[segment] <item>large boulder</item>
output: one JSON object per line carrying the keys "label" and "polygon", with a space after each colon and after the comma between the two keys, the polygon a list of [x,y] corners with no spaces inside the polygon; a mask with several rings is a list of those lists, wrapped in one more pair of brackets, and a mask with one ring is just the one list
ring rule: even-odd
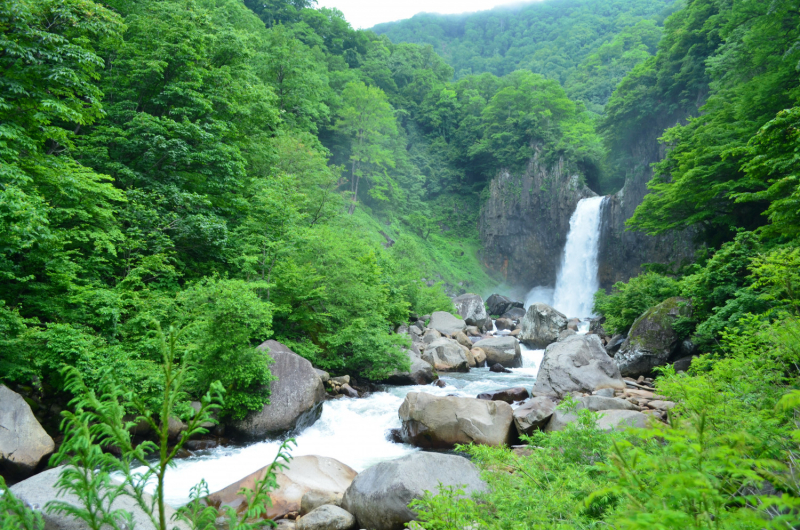
{"label": "large boulder", "polygon": [[410,366],[408,371],[395,370],[390,376],[386,378],[385,383],[395,385],[425,385],[430,383],[437,378],[434,374],[432,365],[428,362],[423,360],[415,346],[410,349],[405,350]]}
{"label": "large boulder", "polygon": [[530,395],[527,389],[523,387],[514,387],[488,392],[478,394],[477,399],[493,401],[502,401],[510,404],[512,403],[526,400]]}
{"label": "large boulder", "polygon": [[[84,508],[82,501],[72,493],[66,492],[60,492],[56,484],[63,467],[57,467],[43,472],[16,484],[10,488],[12,493],[18,498],[30,506],[37,505],[45,523],[45,530],[90,530],[90,526],[83,521],[65,513],[49,513],[45,508],[48,502],[57,500],[79,508]],[[132,497],[124,495],[117,498],[112,505],[112,509],[131,513],[135,530],[156,530],[150,517],[137,503]],[[180,530],[190,530],[190,525],[182,521],[172,521],[175,510],[169,506],[165,506],[165,515],[171,530],[174,526]],[[144,498],[149,503],[152,499],[145,493]],[[156,519],[158,513],[156,506]]]}
{"label": "large boulder", "polygon": [[523,302],[514,301],[505,296],[497,294],[492,294],[486,301],[486,305],[488,308],[490,315],[495,315],[500,316],[513,308],[523,308]]}
{"label": "large boulder", "polygon": [[421,358],[432,366],[438,371],[446,371],[465,372],[469,371],[469,360],[465,352],[465,348],[456,341],[452,339],[441,337],[426,345]]}
{"label": "large boulder", "polygon": [[440,311],[432,313],[428,327],[435,330],[444,335],[451,335],[459,331],[464,331],[467,325],[465,321],[447,312]]}
{"label": "large boulder", "polygon": [[567,328],[568,322],[566,316],[547,304],[541,303],[536,303],[529,306],[526,313],[521,322],[521,327],[522,331],[519,335],[519,340],[529,346],[535,348],[544,348],[557,341],[561,332]]}
{"label": "large boulder", "polygon": [[356,527],[356,520],[354,516],[345,510],[337,506],[331,505],[324,505],[315,509],[298,520],[296,524],[296,530],[350,530]]}
{"label": "large boulder", "polygon": [[507,443],[511,434],[512,410],[510,405],[501,401],[487,401],[473,398],[443,397],[425,393],[411,392],[406,397],[399,410],[399,416],[402,423],[401,436],[404,442],[425,448],[451,448],[456,444],[472,443],[497,446]]}
{"label": "large boulder", "polygon": [[[622,420],[634,418],[635,427],[643,427],[647,425],[642,423],[635,406],[628,401],[623,399],[592,395],[579,398],[575,409],[570,411],[557,409],[544,429],[549,432],[563,430],[568,424],[578,420],[577,411],[587,409],[591,411],[600,413],[604,415],[598,419],[598,427],[605,431],[613,430]],[[630,412],[637,412],[633,415],[627,414]]]}
{"label": "large boulder", "polygon": [[361,472],[346,491],[341,506],[356,517],[359,527],[374,530],[403,530],[407,523],[416,519],[416,513],[407,506],[411,501],[422,498],[426,492],[438,493],[440,487],[458,487],[463,489],[466,496],[488,492],[488,486],[480,477],[480,472],[476,466],[463,457],[439,453],[417,452],[398,459],[379,463]]}
{"label": "large boulder", "polygon": [[486,312],[483,299],[479,296],[471,293],[467,293],[457,297],[452,301],[456,307],[459,314],[464,320],[467,325],[483,327],[488,319],[491,320]]}
{"label": "large boulder", "polygon": [[33,474],[40,464],[44,464],[45,460],[54,450],[54,441],[39,424],[27,402],[18,394],[0,384],[0,474],[8,478],[24,478]]}
{"label": "large boulder", "polygon": [[[294,457],[285,469],[276,474],[277,488],[269,493],[272,503],[267,509],[266,516],[273,519],[281,517],[291,512],[299,512],[304,495],[312,491],[335,498],[341,496],[350,485],[357,474],[355,470],[333,458],[311,455]],[[242,488],[254,489],[256,482],[263,479],[269,466],[265,466],[257,471],[208,496],[205,502],[216,507],[229,506],[237,510],[242,509],[246,500],[239,492]]]}
{"label": "large boulder", "polygon": [[475,343],[473,347],[482,349],[486,355],[486,361],[490,366],[498,363],[506,367],[522,367],[522,358],[519,343],[514,337],[506,336],[501,337],[493,337],[481,340]]}
{"label": "large boulder", "polygon": [[521,321],[526,314],[526,310],[522,307],[513,307],[501,315],[501,317],[516,321]]}
{"label": "large boulder", "polygon": [[553,343],[546,348],[533,391],[537,393],[555,395],[561,397],[568,393],[579,392],[590,392],[603,388],[625,389],[626,385],[620,374],[618,367],[607,354],[598,335],[573,335],[560,342]]}
{"label": "large boulder", "polygon": [[645,312],[632,325],[627,338],[614,357],[622,375],[633,377],[650,374],[655,367],[666,365],[679,353],[681,345],[680,336],[673,330],[673,323],[679,318],[692,316],[692,306],[689,300],[677,297],[668,299]]}
{"label": "large boulder", "polygon": [[271,383],[270,402],[259,411],[250,412],[243,420],[233,421],[228,424],[237,434],[250,438],[261,438],[290,431],[298,431],[314,423],[321,413],[321,404],[325,396],[325,392],[323,382],[310,362],[292,351],[284,345],[274,340],[269,340],[259,345],[259,349],[268,350],[275,363],[268,365],[273,375],[278,379]]}
{"label": "large boulder", "polygon": [[543,428],[547,423],[556,410],[556,401],[545,396],[539,396],[532,399],[513,411],[513,419],[519,435],[530,435],[535,430]]}
{"label": "large boulder", "polygon": [[597,426],[600,430],[607,431],[615,431],[624,430],[628,428],[646,428],[648,425],[648,416],[638,411],[616,409],[600,411],[601,415],[597,422]]}

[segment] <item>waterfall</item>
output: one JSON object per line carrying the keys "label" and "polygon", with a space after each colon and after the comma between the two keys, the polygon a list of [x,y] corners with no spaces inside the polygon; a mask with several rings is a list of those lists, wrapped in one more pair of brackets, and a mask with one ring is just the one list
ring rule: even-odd
{"label": "waterfall", "polygon": [[555,290],[553,296],[553,306],[569,317],[583,318],[592,316],[593,296],[599,287],[598,276],[598,254],[602,205],[606,197],[593,197],[580,200],[570,219],[570,228],[562,256],[561,266],[557,276]]}

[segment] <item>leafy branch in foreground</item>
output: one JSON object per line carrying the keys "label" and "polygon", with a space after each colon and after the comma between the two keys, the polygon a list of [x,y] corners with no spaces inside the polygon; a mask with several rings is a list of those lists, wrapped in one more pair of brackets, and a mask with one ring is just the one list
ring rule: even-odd
{"label": "leafy branch in foreground", "polygon": [[[111,508],[115,500],[124,495],[132,497],[144,512],[148,514],[155,528],[167,530],[164,496],[164,481],[167,470],[180,449],[190,437],[207,433],[203,425],[216,422],[210,413],[221,406],[223,389],[219,382],[214,382],[201,400],[201,407],[190,420],[174,446],[169,446],[169,423],[174,414],[176,404],[183,395],[182,388],[186,380],[189,356],[184,354],[178,362],[176,350],[180,332],[171,327],[166,335],[156,326],[162,352],[163,397],[161,409],[156,417],[133,392],[124,392],[108,371],[101,378],[99,396],[85,384],[79,371],[73,367],[64,367],[62,372],[67,383],[66,388],[76,396],[70,403],[75,412],[65,411],[62,426],[65,436],[63,444],[51,461],[52,465],[66,464],[57,483],[60,492],[71,492],[79,498],[83,506],[79,507],[60,501],[51,501],[46,508],[50,511],[66,513],[86,522],[92,530],[99,530],[106,525],[118,530],[124,525],[131,527],[131,513]],[[144,421],[155,434],[157,442],[147,441],[134,446],[130,429]],[[126,405],[135,408],[141,414],[133,421],[125,421]],[[156,490],[151,500],[146,497],[145,488],[155,478]],[[157,450],[159,459],[151,463],[147,456]],[[112,473],[124,477],[120,484],[111,480]],[[119,452],[119,459],[103,450]],[[133,471],[133,465],[144,467],[144,471]]]}
{"label": "leafy branch in foreground", "polygon": [[41,513],[28,507],[24,502],[16,498],[6,484],[2,476],[0,476],[0,516],[0,530],[44,530],[44,522]]}
{"label": "leafy branch in foreground", "polygon": [[[291,446],[296,446],[295,438],[289,438],[281,444],[275,457],[265,472],[263,479],[256,481],[255,489],[245,488],[240,489],[238,493],[245,498],[244,504],[248,508],[239,514],[230,506],[224,508],[224,513],[228,520],[227,524],[228,530],[252,530],[263,526],[276,527],[276,523],[271,519],[266,518],[267,507],[271,506],[271,500],[268,493],[278,487],[276,473],[286,469],[291,458],[290,451]],[[189,503],[179,509],[172,519],[180,519],[190,522],[196,530],[214,530],[218,511],[217,507],[206,505],[203,499],[209,495],[208,484],[203,480],[191,490]]]}

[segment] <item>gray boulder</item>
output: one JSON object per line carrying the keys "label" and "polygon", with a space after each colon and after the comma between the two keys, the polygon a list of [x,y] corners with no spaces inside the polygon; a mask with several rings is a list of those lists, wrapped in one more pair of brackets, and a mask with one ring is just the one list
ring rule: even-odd
{"label": "gray boulder", "polygon": [[477,399],[496,401],[502,401],[510,404],[516,402],[523,401],[529,397],[530,395],[527,389],[523,387],[514,387],[478,394]]}
{"label": "gray boulder", "polygon": [[522,435],[530,435],[535,430],[543,428],[547,423],[556,410],[556,405],[555,401],[547,397],[542,396],[535,397],[513,411],[513,419],[518,433]]}
{"label": "gray boulder", "polygon": [[590,392],[603,388],[625,389],[626,386],[614,361],[607,354],[598,335],[574,335],[550,345],[546,348],[533,391],[537,393],[556,395],[561,397],[568,393],[581,392]]}
{"label": "gray boulder", "polygon": [[447,312],[438,311],[432,314],[428,327],[433,329],[444,335],[451,335],[459,331],[464,331],[467,325],[465,321]]}
{"label": "gray boulder", "polygon": [[568,411],[557,408],[545,428],[547,432],[563,430],[568,424],[578,420],[577,411],[586,409],[602,414],[597,422],[598,428],[607,431],[624,428],[630,419],[635,427],[646,427],[646,422],[642,423],[643,417],[629,401],[621,399],[596,396],[585,396],[578,399],[578,403],[574,410]]}
{"label": "gray boulder", "polygon": [[474,325],[480,327],[486,323],[487,319],[491,320],[485,309],[483,300],[479,295],[468,293],[456,297],[453,301],[460,316],[463,318],[467,325]]}
{"label": "gray boulder", "polygon": [[324,505],[315,509],[306,515],[302,516],[296,523],[296,530],[350,530],[356,527],[356,520],[354,516],[347,511],[337,506],[331,505]]}
{"label": "gray boulder", "polygon": [[401,437],[404,442],[425,448],[451,448],[456,444],[472,443],[496,446],[508,443],[512,421],[512,407],[503,401],[487,401],[473,398],[443,397],[425,393],[411,392],[406,397],[398,412],[402,424]]}
{"label": "gray boulder", "polygon": [[488,308],[490,315],[497,315],[499,316],[514,308],[523,308],[523,302],[514,301],[505,296],[497,294],[492,294],[486,301],[486,305]]}
{"label": "gray boulder", "polygon": [[480,477],[480,472],[476,466],[466,459],[459,456],[438,453],[418,452],[398,459],[379,463],[359,473],[345,493],[341,507],[356,516],[359,527],[374,530],[404,530],[406,523],[416,519],[416,514],[407,506],[412,500],[422,498],[425,492],[438,493],[440,485],[445,487],[452,486],[462,487],[466,496],[488,492],[488,486]]}
{"label": "gray boulder", "polygon": [[341,506],[342,497],[344,492],[322,491],[311,490],[305,493],[302,497],[300,503],[300,515],[305,515],[319,507],[325,505],[330,505]]}
{"label": "gray boulder", "polygon": [[[45,530],[89,530],[90,528],[84,521],[62,513],[48,513],[44,508],[48,502],[57,500],[82,509],[83,505],[78,497],[68,492],[60,493],[56,483],[63,467],[58,467],[43,472],[16,484],[10,488],[12,493],[18,498],[30,506],[37,505],[45,523]],[[156,530],[149,515],[131,497],[123,495],[117,498],[112,505],[112,509],[131,513],[135,530]],[[170,521],[169,528],[175,527],[181,530],[190,530],[190,526],[183,522],[175,522],[171,520],[176,510],[165,505],[165,514],[167,521]],[[150,496],[145,494],[145,499],[149,502]]]}
{"label": "gray boulder", "polygon": [[446,371],[465,372],[469,371],[469,361],[464,348],[455,340],[442,337],[426,345],[421,359],[431,365],[437,371]]}
{"label": "gray boulder", "polygon": [[560,332],[557,341],[562,341],[566,339],[567,337],[578,334],[574,330],[570,329],[567,329]]}
{"label": "gray boulder", "polygon": [[630,330],[627,338],[614,358],[623,376],[636,377],[649,374],[656,367],[668,364],[675,354],[679,354],[681,345],[680,337],[673,329],[673,324],[678,318],[691,316],[692,308],[689,300],[676,297],[668,299],[645,312],[635,321]]}
{"label": "gray boulder", "polygon": [[237,434],[250,438],[263,438],[272,434],[278,434],[293,430],[298,431],[314,423],[321,413],[321,404],[325,396],[325,390],[321,379],[309,361],[298,355],[282,344],[272,339],[260,344],[259,349],[268,350],[275,362],[269,365],[270,370],[278,379],[271,383],[270,402],[259,411],[249,413],[243,420],[233,421],[228,424]]}
{"label": "gray boulder", "polygon": [[500,316],[503,318],[507,318],[511,320],[517,321],[521,321],[526,315],[526,310],[521,306],[519,307],[514,307],[508,310]]}
{"label": "gray boulder", "polygon": [[544,348],[558,340],[560,332],[567,329],[567,317],[547,304],[540,303],[536,303],[529,306],[526,313],[521,322],[521,332],[519,336],[520,341],[531,347],[538,348]]}
{"label": "gray boulder", "polygon": [[473,347],[482,349],[486,355],[486,360],[489,365],[493,365],[498,363],[506,367],[522,367],[522,358],[519,343],[514,337],[508,336],[501,337],[493,337],[476,342]]}
{"label": "gray boulder", "polygon": [[434,374],[432,365],[423,359],[416,348],[404,350],[409,360],[410,366],[409,371],[401,371],[397,370],[390,375],[385,381],[385,383],[399,386],[406,385],[425,385],[430,383],[437,378]]}
{"label": "gray boulder", "polygon": [[54,441],[39,424],[27,402],[18,394],[0,384],[0,474],[8,478],[24,478],[32,475],[40,464],[44,464],[45,460],[54,450]]}
{"label": "gray boulder", "polygon": [[330,378],[330,377],[329,373],[323,370],[315,368],[315,371],[320,378],[323,383],[329,382]]}
{"label": "gray boulder", "polygon": [[624,410],[616,409],[614,410],[607,410],[601,411],[601,416],[597,422],[597,426],[600,430],[609,431],[615,431],[624,430],[628,428],[646,428],[648,425],[648,416],[640,412],[631,410]]}
{"label": "gray boulder", "polygon": [[442,334],[436,330],[431,328],[427,328],[424,332],[421,338],[421,342],[424,344],[429,344],[434,341],[442,337]]}
{"label": "gray boulder", "polygon": [[611,337],[605,347],[608,354],[613,357],[620,348],[627,338],[624,335],[618,334]]}

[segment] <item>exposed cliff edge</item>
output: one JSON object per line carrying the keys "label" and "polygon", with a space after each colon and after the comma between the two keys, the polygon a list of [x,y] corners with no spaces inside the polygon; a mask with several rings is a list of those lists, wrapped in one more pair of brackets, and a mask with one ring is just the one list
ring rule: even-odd
{"label": "exposed cliff edge", "polygon": [[598,261],[598,278],[600,287],[608,290],[617,281],[626,281],[642,272],[642,264],[655,263],[679,265],[684,261],[692,261],[695,252],[694,235],[691,231],[672,232],[656,236],[650,236],[642,232],[626,230],[625,222],[631,217],[648,192],[647,184],[653,177],[652,165],[665,157],[665,147],[658,139],[666,128],[681,121],[685,114],[680,112],[672,116],[665,116],[631,136],[625,147],[627,163],[623,165],[626,175],[625,183],[622,189],[613,195],[605,202],[602,214]]}
{"label": "exposed cliff edge", "polygon": [[[530,162],[525,172],[520,175],[502,169],[489,185],[489,196],[483,205],[479,221],[479,229],[483,247],[481,258],[486,267],[502,276],[510,284],[526,288],[554,285],[569,227],[570,218],[580,200],[597,194],[586,186],[579,173],[568,169],[571,165],[562,158],[551,166],[546,166],[538,154]],[[624,281],[641,273],[644,263],[678,264],[692,259],[694,252],[693,235],[686,231],[653,236],[640,232],[626,231],[625,221],[630,218],[647,193],[647,183],[652,177],[651,163],[663,158],[663,150],[654,136],[644,135],[631,150],[635,152],[631,158],[640,162],[636,167],[629,167],[625,186],[618,192],[608,197],[602,206],[598,264],[599,286],[608,290],[615,282]]]}
{"label": "exposed cliff edge", "polygon": [[657,263],[678,265],[682,262],[692,260],[694,253],[693,235],[687,231],[672,232],[656,236],[650,236],[642,232],[625,230],[625,221],[631,217],[647,192],[647,183],[652,176],[652,170],[648,167],[635,178],[628,180],[621,190],[606,200],[601,215],[601,229],[598,258],[598,279],[601,288],[608,289],[617,281],[625,281],[642,273],[642,265],[646,263]]}
{"label": "exposed cliff edge", "polygon": [[539,156],[534,156],[523,175],[513,174],[507,170],[501,170],[489,185],[489,196],[482,207],[479,223],[480,236],[483,244],[482,261],[489,269],[499,273],[511,284],[529,288],[535,285],[554,285],[569,226],[569,220],[579,200],[597,195],[584,185],[579,173],[569,170],[563,157],[551,166],[546,166]]}

